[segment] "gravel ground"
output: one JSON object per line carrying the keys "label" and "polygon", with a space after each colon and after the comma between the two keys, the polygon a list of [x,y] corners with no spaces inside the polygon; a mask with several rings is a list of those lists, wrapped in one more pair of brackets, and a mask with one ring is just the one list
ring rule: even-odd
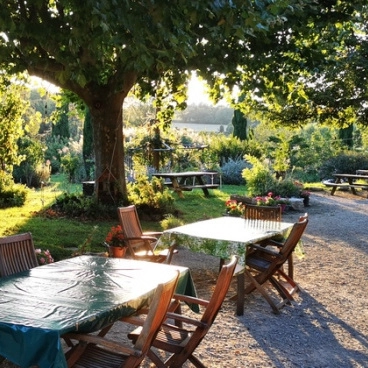
{"label": "gravel ground", "polygon": [[[347,192],[337,191],[334,196],[321,192],[313,192],[311,196],[310,207],[302,209],[308,212],[310,221],[303,237],[303,245],[305,256],[301,259],[295,258],[295,279],[303,290],[296,297],[295,303],[282,309],[280,315],[275,315],[266,301],[256,292],[246,296],[244,316],[235,316],[235,303],[228,300],[236,291],[235,277],[220,313],[210,331],[196,350],[196,354],[207,367],[239,368],[244,367],[293,367],[303,368],[368,367],[368,240],[368,206],[367,191],[358,196],[353,196]],[[199,297],[208,298],[215,284],[219,263],[218,258],[197,254],[185,249],[181,249],[173,260],[173,264],[190,266]],[[302,212],[291,211],[283,215],[284,221],[297,221]],[[118,337],[125,333],[124,328],[120,326],[114,331]],[[154,366],[146,362],[141,366],[146,367]],[[188,362],[184,367],[193,367]]]}
{"label": "gravel ground", "polygon": [[[279,315],[273,314],[267,302],[256,292],[246,296],[244,316],[235,316],[235,303],[226,299],[211,330],[196,350],[196,354],[207,367],[299,367],[368,367],[368,271],[367,267],[368,253],[368,205],[367,192],[363,192],[358,196],[354,196],[347,192],[337,191],[334,197],[322,192],[313,192],[311,196],[310,207],[306,208],[310,219],[307,229],[303,236],[305,256],[301,259],[295,258],[295,279],[302,289],[292,306],[285,306]],[[179,253],[174,256],[173,263],[190,267],[200,297],[208,299],[215,284],[219,262],[217,258],[181,249]],[[126,325],[118,324],[111,333],[116,338],[125,338],[127,330]],[[293,210],[283,215],[284,221],[296,221],[301,213]],[[228,293],[228,298],[235,294],[235,278]],[[3,362],[1,368],[13,368],[9,362]],[[141,366],[148,367],[154,366],[146,360]],[[193,366],[186,362],[185,367]]]}

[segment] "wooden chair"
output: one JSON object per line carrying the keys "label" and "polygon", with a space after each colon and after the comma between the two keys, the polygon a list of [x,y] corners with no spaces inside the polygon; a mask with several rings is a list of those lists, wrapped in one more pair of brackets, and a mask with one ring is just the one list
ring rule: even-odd
{"label": "wooden chair", "polygon": [[73,344],[71,348],[66,353],[66,357],[69,368],[97,368],[129,368],[138,367],[145,357],[163,322],[177,284],[179,270],[177,273],[168,283],[158,285],[146,319],[142,328],[142,332],[136,341],[133,347],[123,344],[115,339],[111,340],[108,335],[102,334],[98,335],[71,333],[63,335],[66,340],[75,341],[79,344]]}
{"label": "wooden chair", "polygon": [[[151,348],[147,355],[157,367],[182,367],[184,363],[188,360],[196,367],[205,367],[201,361],[193,355],[195,350],[207,333],[214,322],[227,293],[237,263],[237,259],[234,255],[228,264],[223,266],[218,277],[215,289],[209,301],[192,297],[181,295],[174,295],[174,299],[166,316],[167,320],[162,326],[151,346],[165,351],[171,353],[170,357],[163,363],[157,354]],[[183,302],[198,304],[205,308],[204,312],[200,319],[191,318],[181,314],[181,306]],[[143,328],[139,327],[127,336],[134,341],[138,338]],[[128,317],[127,322],[139,324],[139,319],[130,320]],[[184,322],[185,328],[181,326]]]}
{"label": "wooden chair", "polygon": [[[262,246],[275,246],[279,248],[280,249],[284,246],[284,242],[282,242],[275,240],[271,238],[266,240],[261,243]],[[288,260],[288,267],[287,272],[288,270],[288,275],[292,280],[294,277],[294,267],[293,256],[293,252],[292,252],[289,257]],[[299,217],[299,220],[301,223],[304,219],[308,219],[308,213],[305,213],[305,214]]]}
{"label": "wooden chair", "polygon": [[154,249],[159,237],[163,232],[143,232],[135,205],[125,207],[119,207],[118,212],[119,220],[124,232],[124,238],[127,243],[130,254],[133,259],[157,262],[162,263],[169,263],[167,260],[173,256],[168,253],[174,250],[169,248],[155,255]]}
{"label": "wooden chair", "polygon": [[[247,245],[255,250],[246,257],[246,266],[244,270],[245,274],[251,282],[245,289],[243,293],[248,294],[257,289],[268,302],[275,313],[279,313],[279,309],[286,303],[290,303],[293,299],[292,294],[299,289],[296,283],[283,271],[282,266],[286,262],[298,243],[308,223],[308,217],[294,224],[292,229],[282,247],[277,251],[255,244]],[[269,280],[282,298],[282,302],[277,304],[271,298],[264,287],[264,284]],[[244,295],[239,296],[244,298]]]}
{"label": "wooden chair", "polygon": [[280,206],[260,206],[248,204],[246,204],[245,207],[245,219],[254,219],[280,222],[282,218],[282,211]]}
{"label": "wooden chair", "polygon": [[6,237],[0,239],[0,276],[3,277],[27,270],[38,266],[38,263],[35,251],[32,235],[28,231],[28,233],[19,234]]}
{"label": "wooden chair", "polygon": [[[260,206],[247,204],[245,210],[245,219],[254,219],[272,221],[281,222],[282,218],[282,210],[280,206]],[[282,235],[273,238],[267,239],[259,242],[258,244],[263,245],[261,246],[276,245],[273,243],[280,242],[279,245],[283,244],[279,241],[282,241]],[[293,278],[293,256],[291,253],[288,262],[288,273],[291,278]]]}

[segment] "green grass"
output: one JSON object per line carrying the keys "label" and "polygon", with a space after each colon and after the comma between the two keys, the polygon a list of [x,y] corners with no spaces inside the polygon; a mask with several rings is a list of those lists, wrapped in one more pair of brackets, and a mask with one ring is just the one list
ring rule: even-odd
{"label": "green grass", "polygon": [[71,193],[77,193],[82,191],[82,184],[69,184],[65,182],[62,176],[54,176],[49,185],[41,189],[34,190],[30,190],[25,205],[21,207],[16,207],[0,210],[1,219],[0,230],[0,236],[5,236],[28,231],[32,233],[36,248],[49,249],[54,258],[58,260],[69,257],[92,235],[91,246],[94,251],[99,250],[103,251],[102,243],[107,233],[112,225],[116,225],[118,221],[81,221],[80,219],[56,218],[39,217],[38,212],[48,207],[55,202],[56,198],[66,192]]}
{"label": "green grass", "polygon": [[[38,212],[49,207],[62,193],[77,193],[82,191],[82,184],[67,184],[62,176],[53,176],[50,184],[42,189],[30,190],[25,206],[0,210],[1,219],[0,230],[0,237],[30,231],[33,236],[36,248],[49,249],[54,258],[58,260],[69,257],[87,241],[89,245],[86,251],[104,251],[102,244],[110,228],[118,224],[118,218],[104,221],[83,221],[79,218],[75,219],[55,217],[51,218],[41,217]],[[245,187],[225,185],[218,189],[210,191],[210,197],[206,198],[201,190],[194,190],[190,192],[184,192],[184,198],[180,198],[173,192],[175,200],[174,205],[179,214],[179,218],[185,223],[189,223],[205,219],[221,216],[225,211],[224,203],[231,194],[245,195]],[[159,222],[150,222],[142,221],[142,226],[145,231],[155,231],[162,230]]]}

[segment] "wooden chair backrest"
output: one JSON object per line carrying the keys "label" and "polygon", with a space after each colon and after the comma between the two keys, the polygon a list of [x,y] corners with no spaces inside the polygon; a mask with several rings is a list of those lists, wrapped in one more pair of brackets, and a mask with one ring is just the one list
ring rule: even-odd
{"label": "wooden chair backrest", "polygon": [[118,210],[118,214],[120,222],[124,232],[125,237],[139,237],[143,235],[143,233],[138,215],[135,205],[130,205],[132,206],[123,207],[119,207]]}
{"label": "wooden chair backrest", "polygon": [[175,355],[175,362],[174,366],[181,366],[189,357],[200,343],[207,333],[212,325],[219,311],[228,291],[234,272],[237,262],[237,258],[233,255],[231,259],[226,265],[223,265],[219,274],[215,288],[210,300],[201,318],[202,326],[196,328],[186,346],[181,352]]}
{"label": "wooden chair backrest", "polygon": [[137,211],[135,205],[124,207],[118,207],[118,217],[124,233],[124,237],[127,239],[132,238],[136,238],[133,240],[126,240],[128,248],[130,252],[132,257],[135,258],[135,254],[140,251],[144,251],[148,254],[153,254],[153,251],[150,245],[150,242],[146,240],[141,240],[143,233]]}
{"label": "wooden chair backrest", "polygon": [[246,204],[245,209],[245,219],[255,219],[260,220],[275,221],[280,222],[282,218],[282,210],[280,206],[261,206]]}
{"label": "wooden chair backrest", "polygon": [[301,238],[304,232],[309,220],[308,221],[308,216],[304,216],[300,218],[298,222],[294,224],[290,232],[281,249],[279,254],[282,256],[280,258],[279,256],[275,262],[282,265],[287,260],[290,255],[294,250]]}
{"label": "wooden chair backrest", "polygon": [[19,234],[2,238],[0,240],[0,276],[7,276],[33,268],[38,266],[38,262],[36,257],[32,235],[28,231],[28,233]]}
{"label": "wooden chair backrest", "polygon": [[144,358],[151,346],[164,320],[176,287],[179,275],[179,271],[178,270],[175,277],[174,277],[167,283],[158,285],[151,303],[149,307],[149,311],[141,332],[134,346],[134,350],[139,351],[140,354],[136,356],[130,356],[124,364],[124,368],[127,367],[131,368],[139,366],[139,365]]}

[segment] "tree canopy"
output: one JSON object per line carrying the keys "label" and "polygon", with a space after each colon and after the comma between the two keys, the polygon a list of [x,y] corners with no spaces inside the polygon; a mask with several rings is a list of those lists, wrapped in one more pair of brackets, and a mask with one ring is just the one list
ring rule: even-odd
{"label": "tree canopy", "polygon": [[[304,8],[302,16],[289,18],[276,32],[266,34],[269,41],[268,45],[258,52],[238,69],[238,85],[246,97],[242,106],[244,112],[249,113],[257,111],[262,113],[263,117],[277,124],[298,125],[316,121],[342,127],[346,127],[354,123],[368,124],[367,87],[368,64],[366,56],[368,51],[367,26],[367,0],[349,1],[337,1],[325,0]],[[224,78],[234,79],[234,73]]]}
{"label": "tree canopy", "polygon": [[[363,0],[352,3],[347,1],[279,0],[254,1],[250,0],[153,0],[51,0],[8,0],[0,11],[0,66],[12,72],[26,71],[76,94],[87,104],[91,113],[96,161],[96,179],[107,171],[112,174],[107,180],[115,181],[115,190],[110,193],[114,201],[120,195],[126,199],[122,122],[122,105],[127,94],[134,88],[135,94],[142,97],[148,94],[156,97],[157,118],[166,121],[170,119],[174,110],[179,107],[185,107],[186,83],[190,75],[189,71],[194,70],[212,86],[212,95],[215,100],[228,88],[239,85],[246,96],[242,107],[254,106],[254,96],[258,96],[263,108],[277,112],[282,109],[284,114],[298,115],[299,120],[310,113],[304,98],[307,78],[313,74],[315,83],[326,77],[326,68],[317,76],[312,71],[322,63],[325,67],[330,61],[330,50],[343,58],[343,47],[340,51],[341,39],[348,39],[344,32],[358,29],[364,25],[355,26]],[[294,109],[287,109],[293,103]],[[339,64],[342,71],[344,63]]]}

